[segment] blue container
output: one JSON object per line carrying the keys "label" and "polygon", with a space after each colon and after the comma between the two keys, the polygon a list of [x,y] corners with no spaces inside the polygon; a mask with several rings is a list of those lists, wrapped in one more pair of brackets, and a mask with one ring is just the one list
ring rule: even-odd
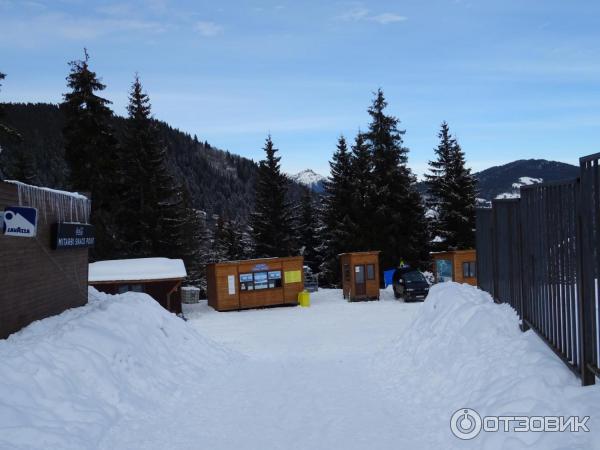
{"label": "blue container", "polygon": [[393,283],[393,275],[396,269],[390,269],[384,271],[384,280],[385,288]]}

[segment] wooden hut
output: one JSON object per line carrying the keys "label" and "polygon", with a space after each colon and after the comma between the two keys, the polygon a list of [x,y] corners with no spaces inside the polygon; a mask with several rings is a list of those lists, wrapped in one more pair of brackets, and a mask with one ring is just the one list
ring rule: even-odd
{"label": "wooden hut", "polygon": [[93,228],[89,223],[90,200],[83,195],[27,185],[19,182],[0,182],[0,340],[36,320],[60,313],[67,309],[87,304],[88,249],[94,244]]}
{"label": "wooden hut", "polygon": [[218,311],[236,310],[279,305],[298,305],[298,295],[304,288],[303,257],[283,257],[281,258],[269,258],[215,263],[207,265],[207,286],[208,304]]}
{"label": "wooden hut", "polygon": [[178,314],[182,313],[181,300],[181,285],[187,274],[183,261],[179,259],[157,258],[140,258],[138,259],[129,259],[100,261],[89,264],[89,285],[102,292],[110,294],[118,294],[130,291],[147,293],[169,311]]}
{"label": "wooden hut", "polygon": [[477,285],[476,270],[476,249],[468,249],[466,250],[460,250],[441,252],[435,252],[431,254],[434,263],[433,268],[436,282],[453,281],[460,283],[466,283],[475,286]]}
{"label": "wooden hut", "polygon": [[374,299],[379,299],[380,291],[379,256],[380,251],[370,251],[366,252],[360,252],[344,253],[339,255],[341,265],[343,296],[350,301]]}

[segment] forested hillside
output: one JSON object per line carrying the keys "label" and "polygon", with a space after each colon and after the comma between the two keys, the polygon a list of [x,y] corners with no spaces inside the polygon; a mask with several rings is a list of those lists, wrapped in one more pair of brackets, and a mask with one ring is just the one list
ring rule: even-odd
{"label": "forested hillside", "polygon": [[[254,198],[253,184],[258,165],[253,161],[215,148],[206,142],[173,128],[163,121],[156,121],[160,136],[167,149],[169,168],[174,176],[186,185],[191,195],[195,207],[207,212],[209,218],[214,214],[245,221],[253,208]],[[35,184],[57,188],[67,188],[67,166],[65,162],[62,129],[64,125],[64,117],[58,105],[39,103],[37,104],[3,104],[5,114],[5,123],[19,132],[23,138],[21,142],[0,135],[0,164],[5,170],[6,178],[12,178],[30,164],[35,178]],[[126,119],[115,115],[113,125],[118,138],[122,135]],[[293,182],[290,188],[290,196],[295,199],[299,199],[301,187]]]}

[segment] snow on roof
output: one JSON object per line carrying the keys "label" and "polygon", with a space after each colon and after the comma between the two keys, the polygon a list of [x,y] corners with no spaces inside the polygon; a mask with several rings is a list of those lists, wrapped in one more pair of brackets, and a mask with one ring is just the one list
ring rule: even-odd
{"label": "snow on roof", "polygon": [[23,187],[27,187],[33,189],[41,190],[50,193],[68,196],[74,198],[88,200],[87,196],[77,193],[78,192],[73,192],[58,190],[50,188],[31,185],[15,180],[4,180],[4,182],[12,184]]}
{"label": "snow on roof", "polygon": [[89,264],[89,273],[88,278],[89,282],[124,281],[134,281],[185,278],[187,274],[183,261],[180,259],[156,258],[141,258],[137,259],[129,259],[100,261]]}

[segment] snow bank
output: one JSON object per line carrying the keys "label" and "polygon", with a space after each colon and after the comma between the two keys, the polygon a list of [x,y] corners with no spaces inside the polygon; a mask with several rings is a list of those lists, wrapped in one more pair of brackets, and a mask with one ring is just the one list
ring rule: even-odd
{"label": "snow bank", "polygon": [[148,295],[133,292],[115,296],[100,293],[91,287],[89,304],[34,323],[0,343],[0,448],[21,449],[39,448],[68,449],[94,448],[105,432],[121,420],[140,414],[148,414],[168,399],[181,399],[187,381],[203,375],[205,368],[236,359],[236,354],[203,337],[183,320],[165,310]]}
{"label": "snow bank", "polygon": [[418,426],[423,427],[424,447],[445,443],[463,447],[467,444],[450,435],[449,421],[453,412],[464,407],[475,409],[483,416],[490,415],[528,416],[568,415],[592,416],[588,425],[595,433],[482,433],[470,443],[475,448],[521,448],[527,445],[548,449],[562,446],[588,448],[597,448],[600,443],[597,437],[600,432],[600,386],[582,388],[579,381],[532,331],[523,333],[519,330],[517,314],[509,305],[496,305],[489,294],[468,285],[449,282],[433,286],[427,299],[416,315],[412,324],[392,346],[378,356],[377,370],[387,375],[385,381],[392,395],[418,409],[428,409],[429,422]]}

